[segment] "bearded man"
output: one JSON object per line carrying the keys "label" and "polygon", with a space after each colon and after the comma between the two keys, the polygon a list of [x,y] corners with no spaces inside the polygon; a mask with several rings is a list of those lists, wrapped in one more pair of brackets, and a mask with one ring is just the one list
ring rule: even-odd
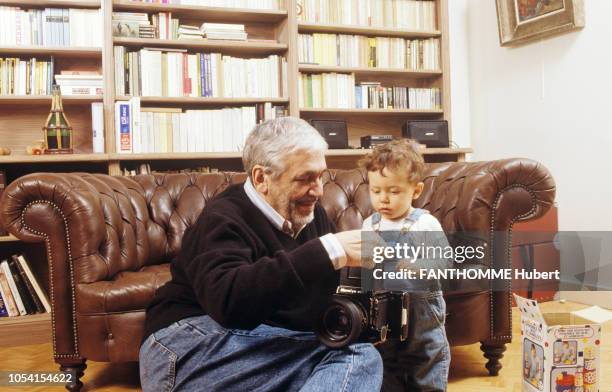
{"label": "bearded man", "polygon": [[382,382],[382,359],[372,344],[356,343],[342,349],[331,349],[321,344],[313,331],[328,297],[338,285],[338,270],[345,266],[360,266],[361,235],[358,230],[333,234],[335,229],[318,201],[323,192],[322,175],[326,169],[325,156],[327,144],[315,129],[302,120],[287,117],[266,122],[256,127],[247,138],[243,155],[243,164],[248,176],[245,183],[230,186],[207,205],[197,223],[185,233],[182,250],[171,266],[172,279],[159,290],[147,310],[144,339],[140,353],[141,383],[144,391],[378,391]]}

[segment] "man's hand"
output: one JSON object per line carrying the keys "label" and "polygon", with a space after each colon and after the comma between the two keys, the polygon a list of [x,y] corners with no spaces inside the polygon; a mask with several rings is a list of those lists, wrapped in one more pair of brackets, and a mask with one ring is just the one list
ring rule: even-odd
{"label": "man's hand", "polygon": [[[342,246],[347,256],[347,262],[346,267],[354,267],[373,268],[374,264],[369,256],[365,258],[362,263],[362,251],[365,249],[371,249],[375,246],[381,244],[369,244],[364,241],[361,230],[351,230],[342,232],[335,233],[336,237]],[[380,240],[383,246],[385,243],[377,236],[368,236],[368,238],[372,237],[370,241]]]}

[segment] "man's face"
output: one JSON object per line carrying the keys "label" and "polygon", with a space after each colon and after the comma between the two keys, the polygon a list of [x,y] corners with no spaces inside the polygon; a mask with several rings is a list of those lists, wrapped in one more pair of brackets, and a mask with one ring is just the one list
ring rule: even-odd
{"label": "man's face", "polygon": [[324,154],[320,152],[299,151],[286,157],[285,166],[285,171],[275,178],[268,177],[267,194],[264,195],[272,207],[293,224],[294,229],[301,227],[311,222],[314,217],[315,204],[323,193],[321,178],[326,166]]}
{"label": "man's face", "polygon": [[380,171],[369,171],[368,176],[370,197],[372,205],[377,212],[384,218],[390,220],[396,220],[404,217],[408,212],[414,199],[418,197],[422,191],[424,183],[412,184],[407,181],[407,174],[402,170],[390,170],[385,167],[382,171],[382,176]]}

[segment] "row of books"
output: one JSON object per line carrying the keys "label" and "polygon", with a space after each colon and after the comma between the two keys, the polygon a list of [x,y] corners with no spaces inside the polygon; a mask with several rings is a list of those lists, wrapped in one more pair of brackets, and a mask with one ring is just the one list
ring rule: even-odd
{"label": "row of books", "polygon": [[51,308],[48,298],[33,273],[28,263],[23,255],[13,255],[8,259],[0,262],[0,317],[8,317],[21,316],[31,314],[51,312]]}
{"label": "row of books", "polygon": [[145,49],[135,52],[128,52],[125,47],[117,46],[114,48],[115,60],[115,87],[117,95],[180,97],[279,97],[287,95],[287,63],[285,58],[274,55],[264,58],[247,59],[228,56],[217,53],[188,53],[184,50],[152,49]]}
{"label": "row of books", "polygon": [[284,0],[131,0],[135,2],[162,4],[191,5],[212,7],[235,8],[269,9],[280,9]]}
{"label": "row of books", "polygon": [[43,60],[35,58],[26,59],[14,58],[0,58],[0,95],[47,95],[51,94],[51,88],[53,84],[53,79],[55,62],[52,56],[49,60]]}
{"label": "row of books", "polygon": [[255,125],[263,121],[286,115],[286,109],[281,106],[274,106],[270,103],[239,107],[204,110],[183,110],[179,108],[160,108],[140,107],[140,101],[137,97],[129,100],[116,102],[115,115],[117,138],[117,153],[157,153],[180,152],[223,152],[240,151],[243,147],[245,139],[248,134]]}
{"label": "row of books", "polygon": [[150,21],[148,13],[117,12],[112,15],[113,36],[120,37],[151,38],[171,40],[184,39],[205,39],[246,40],[247,36],[244,24],[210,23],[203,23],[199,26],[180,24],[179,20],[172,17],[172,12],[162,12],[152,15]]}
{"label": "row of books", "polygon": [[144,174],[159,173],[169,174],[188,173],[215,173],[220,172],[218,168],[207,166],[201,166],[176,170],[155,170],[153,171],[148,163],[140,163],[137,167],[133,169],[123,168],[122,173],[123,176],[132,176]]}
{"label": "row of books", "polygon": [[370,37],[355,35],[329,34],[316,34],[300,34],[298,40],[298,54],[299,62],[331,66],[356,67],[395,68],[418,70],[440,70],[440,38],[407,40],[403,38]]}
{"label": "row of books", "polygon": [[354,74],[323,73],[310,75],[305,73],[300,76],[299,91],[299,101],[300,107],[311,108],[343,108],[376,109],[441,109],[441,93],[439,88],[423,88],[401,87],[396,86],[386,87],[377,82],[355,84]]}
{"label": "row of books", "polygon": [[101,47],[103,41],[102,10],[53,8],[22,10],[16,7],[0,7],[0,45],[14,46],[23,45],[61,46],[82,46]]}
{"label": "row of books", "polygon": [[429,0],[327,0],[298,0],[299,7],[298,20],[312,23],[339,24],[369,26],[384,26],[388,28],[396,28],[431,31],[436,29],[436,2]]}
{"label": "row of books", "polygon": [[356,108],[367,109],[441,109],[441,97],[439,88],[418,88],[396,87],[385,87],[378,83],[362,83],[355,86]]}

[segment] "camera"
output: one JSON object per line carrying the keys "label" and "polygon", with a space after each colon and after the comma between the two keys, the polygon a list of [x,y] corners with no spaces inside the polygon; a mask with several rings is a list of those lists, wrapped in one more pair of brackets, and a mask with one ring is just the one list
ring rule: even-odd
{"label": "camera", "polygon": [[[390,338],[398,338],[402,341],[407,338],[408,330],[408,318],[409,296],[408,292],[381,290],[365,290],[359,285],[340,285],[330,299],[322,314],[317,330],[317,334],[320,341],[327,346],[333,348],[340,348],[356,342],[369,342],[375,344],[381,343]],[[354,281],[359,279],[349,278]]]}

